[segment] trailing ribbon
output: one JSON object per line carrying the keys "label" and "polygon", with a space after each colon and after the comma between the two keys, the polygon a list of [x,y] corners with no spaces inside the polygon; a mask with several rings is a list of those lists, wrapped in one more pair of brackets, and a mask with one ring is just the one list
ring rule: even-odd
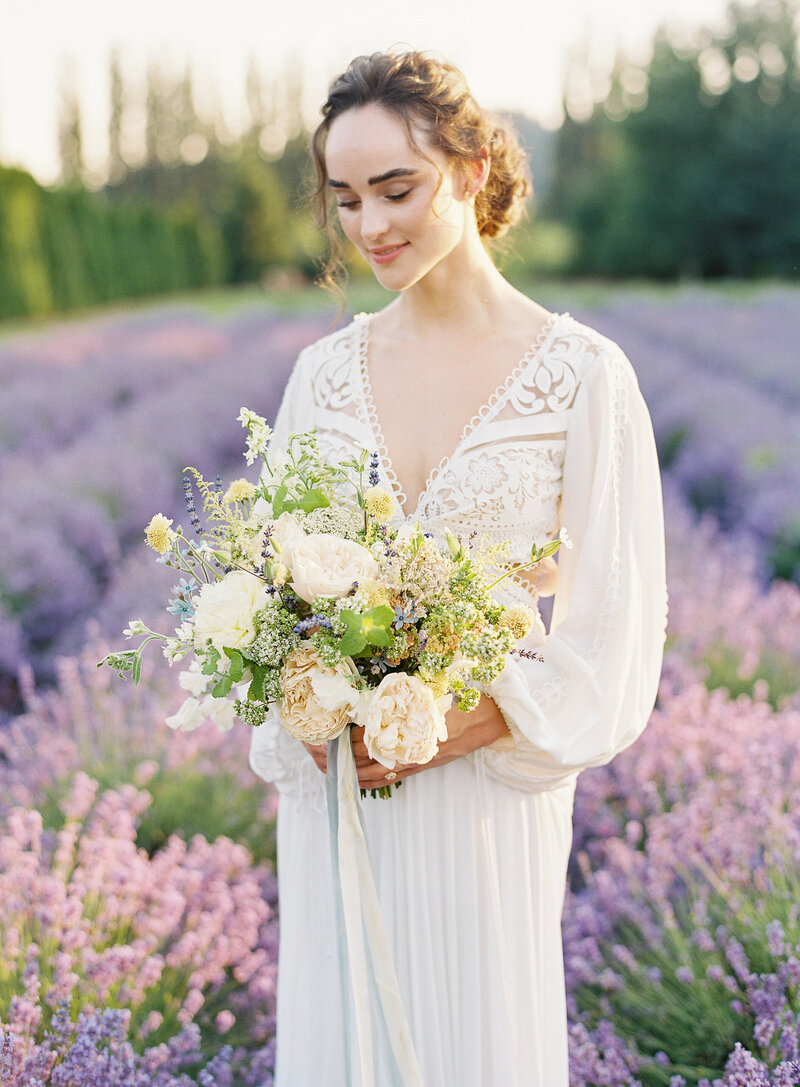
{"label": "trailing ribbon", "polygon": [[[373,1008],[377,1011],[379,1028],[392,1078],[379,1087],[422,1087],[422,1080],[400,993],[368,856],[349,727],[340,736],[328,742],[327,789],[337,941],[339,952],[348,1087],[353,1084],[352,1070],[355,1062],[359,1071],[358,1087],[376,1087],[372,1019]],[[353,1055],[354,1041],[358,1060]]]}

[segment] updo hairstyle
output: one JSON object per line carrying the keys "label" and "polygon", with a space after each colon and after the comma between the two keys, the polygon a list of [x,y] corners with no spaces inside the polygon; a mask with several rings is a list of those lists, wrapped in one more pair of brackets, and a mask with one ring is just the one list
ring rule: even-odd
{"label": "updo hairstyle", "polygon": [[498,238],[519,221],[532,188],[527,159],[509,122],[482,109],[472,96],[464,76],[455,66],[417,51],[395,53],[381,52],[355,58],[331,85],[328,98],[321,110],[323,118],[312,136],[311,151],[317,179],[312,202],[318,225],[326,231],[332,249],[321,279],[325,285],[334,285],[342,266],[342,242],[331,223],[329,179],[325,161],[326,136],[334,120],[349,109],[376,103],[404,121],[412,148],[425,157],[414,136],[413,123],[421,124],[431,145],[442,151],[453,164],[476,161],[484,147],[490,154],[490,171],[484,186],[475,194],[475,213],[479,234],[486,239]]}

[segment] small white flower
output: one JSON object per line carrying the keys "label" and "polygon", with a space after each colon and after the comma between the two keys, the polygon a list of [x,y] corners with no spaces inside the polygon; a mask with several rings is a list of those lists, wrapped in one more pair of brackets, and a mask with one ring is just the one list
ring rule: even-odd
{"label": "small white flower", "polygon": [[166,718],[166,723],[170,728],[188,732],[194,730],[202,724],[207,716],[203,707],[195,697],[188,697],[176,713]]}
{"label": "small white flower", "polygon": [[147,628],[141,619],[129,620],[129,626],[123,630],[123,634],[127,637],[133,637],[147,634]]}
{"label": "small white flower", "polygon": [[574,545],[565,527],[562,526],[559,531],[558,535],[562,545],[568,549],[571,549]]}
{"label": "small white flower", "polygon": [[217,725],[220,731],[228,731],[232,728],[235,718],[234,702],[227,698],[217,698],[210,696],[204,699],[202,706],[205,715]]}
{"label": "small white flower", "polygon": [[320,673],[311,675],[311,686],[319,704],[326,710],[330,712],[347,709],[353,716],[358,709],[360,702],[360,694],[348,681],[343,675],[336,673]]}
{"label": "small white flower", "polygon": [[182,671],[178,678],[179,685],[197,699],[201,695],[206,694],[211,677],[202,673],[201,666],[198,660],[192,660],[187,670]]}

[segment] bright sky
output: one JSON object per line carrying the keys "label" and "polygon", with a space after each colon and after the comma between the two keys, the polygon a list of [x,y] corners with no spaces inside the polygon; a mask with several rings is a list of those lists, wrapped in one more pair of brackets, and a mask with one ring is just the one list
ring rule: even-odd
{"label": "bright sky", "polygon": [[382,49],[394,43],[437,51],[463,68],[477,99],[489,109],[519,109],[551,128],[559,125],[563,62],[566,51],[587,37],[600,65],[619,42],[629,50],[645,50],[655,28],[662,21],[694,26],[703,21],[719,24],[726,0],[574,0],[422,0],[295,0],[54,0],[0,0],[0,162],[22,165],[48,184],[58,175],[56,128],[58,93],[65,66],[72,65],[83,113],[85,151],[89,166],[101,176],[107,148],[109,50],[118,45],[126,81],[141,82],[148,61],[159,60],[176,73],[191,60],[198,95],[219,97],[230,129],[237,132],[244,112],[244,76],[251,54],[267,77],[281,70],[287,58],[295,56],[303,66],[308,116],[312,120],[329,82],[354,55]]}

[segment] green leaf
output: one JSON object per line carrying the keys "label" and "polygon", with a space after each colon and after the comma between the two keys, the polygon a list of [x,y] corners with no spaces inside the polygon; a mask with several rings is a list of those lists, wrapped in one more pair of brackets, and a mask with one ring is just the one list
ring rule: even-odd
{"label": "green leaf", "polygon": [[366,639],[363,635],[356,631],[348,630],[343,636],[339,647],[341,653],[345,656],[356,656],[363,652],[367,644]]}
{"label": "green leaf", "polygon": [[243,656],[239,650],[225,647],[224,652],[231,662],[228,674],[232,684],[237,683],[241,680],[244,670],[245,664]]}
{"label": "green leaf", "polygon": [[134,684],[138,686],[141,676],[142,659],[140,655],[136,655],[133,660],[131,671]]}
{"label": "green leaf", "polygon": [[296,504],[296,508],[308,513],[317,508],[329,507],[330,503],[325,494],[319,489],[312,488],[305,492]]}
{"label": "green leaf", "polygon": [[212,649],[207,655],[206,660],[201,670],[202,674],[207,675],[213,675],[216,673],[220,655],[216,649]]}
{"label": "green leaf", "polygon": [[214,697],[218,698],[227,696],[230,692],[232,687],[232,681],[230,675],[227,675],[220,678],[220,679],[211,692]]}
{"label": "green leaf", "polygon": [[295,507],[294,501],[289,500],[287,504],[287,489],[286,485],[281,485],[276,490],[272,500],[273,518],[279,517],[281,513]]}
{"label": "green leaf", "polygon": [[266,667],[255,664],[251,664],[251,669],[253,676],[251,683],[248,690],[247,699],[253,701],[264,701],[265,692],[264,686],[266,675]]}

